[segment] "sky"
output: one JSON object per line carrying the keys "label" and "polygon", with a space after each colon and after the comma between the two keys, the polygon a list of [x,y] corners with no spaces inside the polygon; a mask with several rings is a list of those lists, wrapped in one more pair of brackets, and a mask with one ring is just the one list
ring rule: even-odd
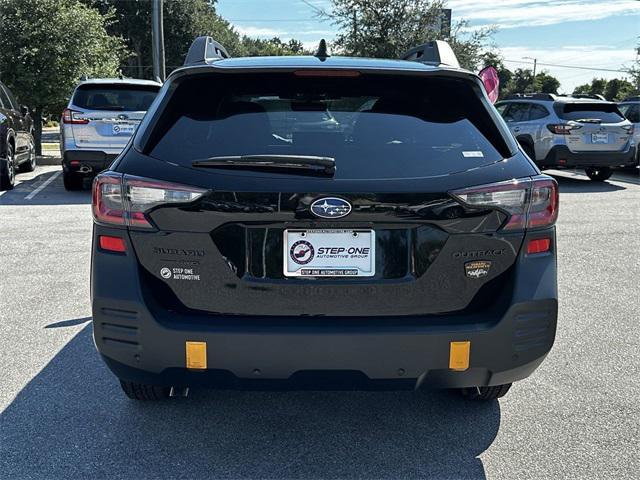
{"label": "sky", "polygon": [[[532,60],[524,57],[537,58],[539,71],[544,70],[561,80],[561,92],[572,92],[577,85],[589,83],[593,77],[606,78],[624,77],[623,73],[608,70],[620,70],[630,65],[636,57],[635,49],[640,33],[640,0],[448,0],[447,6],[452,9],[454,22],[461,19],[469,20],[472,28],[494,25],[499,29],[493,38],[495,45],[504,57],[506,66],[512,70],[519,68],[532,68]],[[321,38],[330,40],[336,35],[336,27],[329,22],[318,20],[312,7],[329,9],[332,0],[218,0],[217,12],[232,23],[237,30],[243,34],[264,38],[279,37],[284,40],[296,38],[309,47],[316,45]],[[585,67],[589,70],[554,66]]]}

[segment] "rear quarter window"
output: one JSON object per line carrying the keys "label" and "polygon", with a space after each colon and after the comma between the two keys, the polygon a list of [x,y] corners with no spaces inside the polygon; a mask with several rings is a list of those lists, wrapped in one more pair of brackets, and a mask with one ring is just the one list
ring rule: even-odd
{"label": "rear quarter window", "polygon": [[115,84],[111,85],[107,84],[89,84],[87,85],[80,85],[75,92],[72,103],[78,107],[89,110],[139,111],[146,111],[153,101],[160,87],[151,85],[126,85]]}
{"label": "rear quarter window", "polygon": [[271,154],[329,156],[335,158],[339,178],[403,178],[439,175],[462,171],[498,161],[512,154],[506,141],[478,87],[470,81],[457,79],[363,74],[358,77],[303,77],[288,73],[255,74],[212,74],[187,77],[182,80],[161,115],[144,149],[152,157],[188,166],[194,161],[219,156]]}
{"label": "rear quarter window", "polygon": [[598,120],[607,123],[616,123],[624,120],[623,116],[616,104],[602,103],[588,103],[573,103],[557,104],[555,107],[559,117],[565,120],[572,121],[578,121],[583,119],[588,120]]}

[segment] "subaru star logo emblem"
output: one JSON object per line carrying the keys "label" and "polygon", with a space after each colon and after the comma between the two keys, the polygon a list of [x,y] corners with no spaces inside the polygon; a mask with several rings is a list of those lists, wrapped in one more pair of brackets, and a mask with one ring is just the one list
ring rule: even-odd
{"label": "subaru star logo emblem", "polygon": [[352,208],[350,203],[340,198],[332,197],[324,197],[314,201],[311,205],[311,211],[315,216],[323,218],[340,218],[346,216],[351,212]]}

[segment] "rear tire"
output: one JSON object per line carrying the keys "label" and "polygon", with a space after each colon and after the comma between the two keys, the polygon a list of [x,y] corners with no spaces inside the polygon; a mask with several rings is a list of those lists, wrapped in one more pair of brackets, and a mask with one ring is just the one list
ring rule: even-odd
{"label": "rear tire", "polygon": [[0,163],[0,191],[9,190],[13,189],[15,182],[15,178],[16,170],[14,154],[12,145],[8,143],[7,148],[7,154],[6,158],[4,162]]}
{"label": "rear tire", "polygon": [[467,399],[475,401],[491,401],[503,397],[508,392],[512,385],[511,383],[506,384],[486,387],[474,387],[461,389],[461,394]]}
{"label": "rear tire", "polygon": [[35,146],[32,141],[30,145],[29,155],[29,159],[25,162],[20,165],[20,172],[31,172],[35,170],[37,164],[35,150]]}
{"label": "rear tire", "polygon": [[152,401],[163,400],[169,398],[170,388],[143,384],[121,380],[120,383],[122,389],[129,399],[147,401]]}
{"label": "rear tire", "polygon": [[610,178],[613,172],[612,168],[606,167],[595,167],[593,168],[589,168],[585,169],[585,173],[591,180],[596,181],[604,181]]}
{"label": "rear tire", "polygon": [[63,172],[63,178],[64,188],[68,191],[72,191],[81,190],[83,186],[83,178],[75,174],[68,172]]}

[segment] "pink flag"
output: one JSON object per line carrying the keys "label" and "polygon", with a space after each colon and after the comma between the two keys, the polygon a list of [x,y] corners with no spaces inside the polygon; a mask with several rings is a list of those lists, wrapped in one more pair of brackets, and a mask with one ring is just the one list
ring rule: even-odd
{"label": "pink flag", "polygon": [[493,104],[497,101],[499,93],[499,79],[498,72],[495,67],[489,66],[481,70],[478,74],[482,81],[486,90],[488,97]]}

